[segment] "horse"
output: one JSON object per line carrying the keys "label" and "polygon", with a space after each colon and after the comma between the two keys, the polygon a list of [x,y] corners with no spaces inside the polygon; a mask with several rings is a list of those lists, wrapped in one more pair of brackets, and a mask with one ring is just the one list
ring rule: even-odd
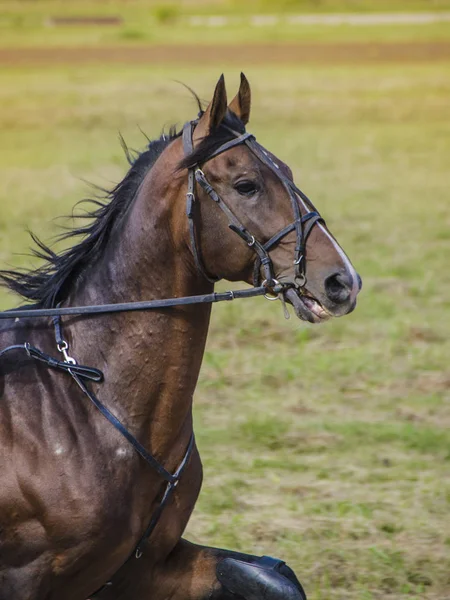
{"label": "horse", "polygon": [[[129,171],[103,202],[96,200],[88,224],[71,230],[67,236],[82,236],[58,254],[37,239],[36,253],[44,262],[35,270],[1,271],[2,283],[29,301],[21,311],[5,311],[0,322],[0,472],[0,600],[132,600],[215,600],[240,599],[251,600],[306,599],[302,586],[293,571],[283,560],[193,544],[182,537],[202,485],[202,465],[193,434],[192,404],[206,341],[215,282],[222,279],[253,284],[255,290],[293,305],[297,318],[316,323],[352,312],[362,283],[352,264],[308,198],[295,186],[290,168],[262,146],[245,130],[250,117],[251,91],[243,73],[238,92],[228,105],[223,74],[218,81],[210,105],[179,131],[173,128],[132,159]],[[112,312],[115,306],[153,301],[151,312]],[[112,307],[106,316],[92,309],[104,306]],[[169,306],[158,301],[171,298]]]}

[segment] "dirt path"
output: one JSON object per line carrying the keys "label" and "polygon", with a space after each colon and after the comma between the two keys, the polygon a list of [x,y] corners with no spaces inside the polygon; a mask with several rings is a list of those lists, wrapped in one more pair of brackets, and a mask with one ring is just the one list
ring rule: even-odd
{"label": "dirt path", "polygon": [[333,64],[395,62],[408,62],[450,60],[450,42],[431,42],[427,43],[382,43],[281,44],[223,45],[163,45],[68,47],[0,48],[0,66],[27,66],[42,65],[102,63],[146,63],[150,64],[205,65],[235,64],[239,65],[252,64]]}

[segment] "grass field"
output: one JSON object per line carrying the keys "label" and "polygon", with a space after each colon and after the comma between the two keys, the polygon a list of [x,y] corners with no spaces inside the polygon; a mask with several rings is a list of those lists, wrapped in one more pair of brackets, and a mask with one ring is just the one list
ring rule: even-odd
{"label": "grass field", "polygon": [[[450,11],[450,0],[278,0],[275,6],[271,0],[249,0],[245,2],[234,0],[204,1],[200,0],[156,2],[152,0],[112,0],[105,2],[90,0],[71,2],[64,0],[44,0],[34,1],[0,0],[0,47],[22,47],[103,45],[168,44],[204,44],[221,42],[227,44],[261,42],[358,41],[412,41],[416,42],[450,40],[450,22],[442,22],[423,24],[404,24],[364,25],[356,26],[345,24],[334,26],[291,24],[286,19],[289,15],[359,12],[370,14],[382,11],[406,12],[411,11]],[[114,17],[119,19],[118,24],[81,26],[73,24],[54,26],[51,20],[59,17]],[[192,16],[224,16],[228,18],[227,22],[216,21],[210,26],[192,24]],[[274,24],[259,22],[251,26],[253,15],[279,15],[280,21]]]}
{"label": "grass field", "polygon": [[[295,67],[242,66],[253,85],[254,107],[250,127],[260,141],[293,167],[298,184],[313,198],[362,276],[364,285],[356,313],[318,327],[284,319],[280,305],[259,299],[214,307],[211,330],[196,399],[196,432],[205,467],[205,482],[187,537],[201,543],[281,556],[296,569],[312,600],[450,600],[450,351],[449,276],[450,224],[449,216],[450,100],[449,63]],[[26,265],[29,242],[24,229],[31,228],[47,240],[58,231],[55,216],[69,213],[74,202],[90,193],[82,178],[106,186],[121,179],[127,167],[116,136],[119,129],[132,147],[141,148],[145,142],[138,125],[151,137],[159,134],[163,124],[182,123],[197,112],[187,92],[172,80],[183,80],[207,99],[220,72],[212,68],[68,65],[60,68],[5,68],[0,74],[0,264]],[[226,70],[230,96],[238,82],[238,72]],[[17,300],[0,293],[0,308],[12,307]]]}

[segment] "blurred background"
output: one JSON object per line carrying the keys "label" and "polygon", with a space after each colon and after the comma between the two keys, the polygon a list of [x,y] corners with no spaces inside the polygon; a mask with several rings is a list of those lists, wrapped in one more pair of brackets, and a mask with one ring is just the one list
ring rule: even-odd
{"label": "blurred background", "polygon": [[[48,242],[59,231],[56,216],[69,214],[76,201],[92,193],[86,181],[108,187],[121,180],[128,166],[118,141],[119,130],[132,148],[144,148],[146,135],[156,138],[165,127],[196,117],[196,105],[181,80],[208,101],[220,74],[225,72],[230,98],[236,93],[241,69],[252,83],[253,107],[249,128],[260,142],[292,167],[298,185],[313,199],[365,282],[355,313],[318,327],[283,318],[281,305],[256,299],[216,306],[196,398],[196,432],[205,467],[205,483],[186,537],[198,543],[282,557],[294,567],[312,600],[450,599],[450,369],[449,254],[450,64],[450,0],[190,0],[158,3],[147,0],[0,0],[0,265],[30,266],[28,227]],[[0,291],[0,309],[18,305],[18,299]]]}

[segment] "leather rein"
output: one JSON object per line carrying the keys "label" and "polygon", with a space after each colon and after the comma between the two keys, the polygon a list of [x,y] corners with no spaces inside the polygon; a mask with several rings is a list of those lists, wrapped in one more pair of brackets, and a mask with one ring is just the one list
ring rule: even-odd
{"label": "leather rein", "polygon": [[[253,279],[254,287],[249,289],[167,299],[75,307],[29,308],[0,312],[0,319],[53,317],[57,350],[62,353],[64,360],[59,360],[44,353],[27,342],[10,346],[0,351],[0,358],[7,353],[18,350],[25,351],[29,357],[70,375],[81,390],[101,413],[132,446],[136,451],[167,483],[162,498],[154,512],[147,527],[129,558],[142,556],[143,546],[155,528],[164,509],[169,502],[189,461],[196,441],[192,433],[182,460],[174,473],[167,471],[140,443],[94,394],[86,385],[86,379],[98,383],[103,382],[103,374],[100,370],[78,364],[69,354],[69,346],[62,333],[61,315],[90,315],[169,308],[175,306],[219,302],[264,295],[271,300],[281,297],[285,289],[294,286],[300,288],[306,285],[305,262],[306,241],[314,225],[323,220],[310,201],[280,169],[265,150],[250,133],[240,134],[230,129],[235,137],[222,145],[209,156],[208,160],[238,145],[245,144],[256,157],[274,173],[283,184],[290,198],[295,220],[262,244],[248,231],[210,184],[198,164],[188,170],[188,187],[186,197],[186,207],[192,251],[198,271],[210,282],[215,282],[219,279],[207,273],[198,247],[195,224],[195,182],[199,185],[226,215],[229,221],[229,226],[256,254]],[[296,244],[294,254],[295,276],[294,283],[280,283],[276,280],[269,251],[291,231],[296,231]],[[184,152],[187,156],[193,152],[193,133],[198,121],[192,121],[185,124],[182,134]],[[302,216],[297,196],[311,209]],[[93,597],[111,585],[110,581],[90,597]],[[264,279],[261,283],[261,268],[264,273]]]}

